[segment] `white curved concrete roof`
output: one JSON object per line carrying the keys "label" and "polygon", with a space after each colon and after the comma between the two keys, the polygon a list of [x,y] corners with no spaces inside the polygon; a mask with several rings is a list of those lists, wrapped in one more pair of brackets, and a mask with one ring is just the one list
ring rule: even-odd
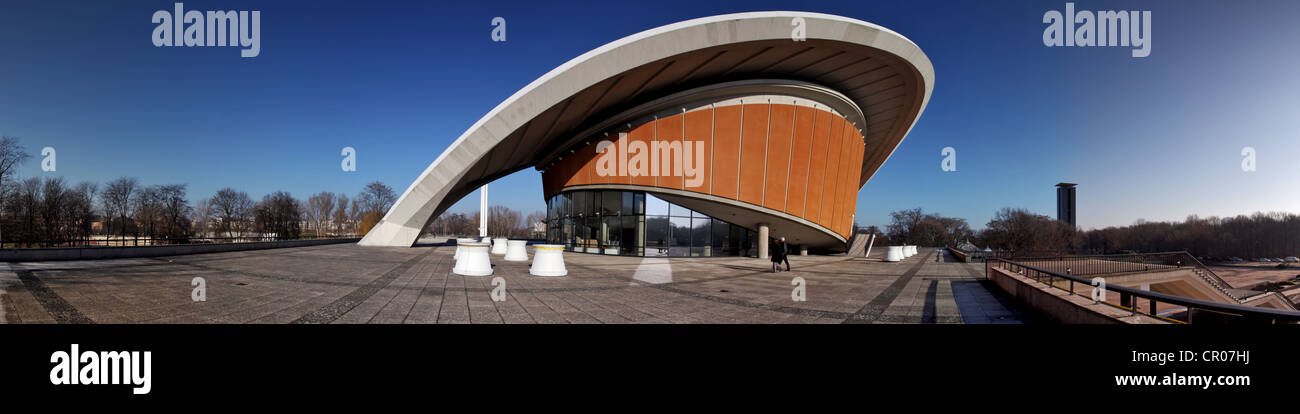
{"label": "white curved concrete roof", "polygon": [[[919,47],[901,35],[877,25],[846,17],[817,13],[778,11],[741,13],[697,18],[648,30],[614,41],[570,60],[522,88],[481,118],[424,170],[360,244],[374,246],[412,246],[426,222],[481,185],[529,166],[542,170],[552,159],[583,140],[574,134],[625,109],[668,94],[711,83],[757,78],[782,78],[817,83],[845,94],[863,109],[866,125],[858,125],[868,142],[859,186],[863,185],[896,148],[928,103],[934,80],[933,66]],[[791,37],[796,17],[805,20],[806,40],[796,41]]]}

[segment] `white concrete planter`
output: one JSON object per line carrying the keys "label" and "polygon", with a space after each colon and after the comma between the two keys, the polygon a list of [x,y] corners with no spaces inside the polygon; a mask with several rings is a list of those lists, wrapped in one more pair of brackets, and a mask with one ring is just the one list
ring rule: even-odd
{"label": "white concrete planter", "polygon": [[507,238],[496,238],[492,240],[491,253],[495,255],[503,255],[507,253]]}
{"label": "white concrete planter", "polygon": [[884,259],[885,262],[897,262],[903,260],[903,246],[889,246],[887,250],[886,255]]}
{"label": "white concrete planter", "polygon": [[457,245],[456,250],[454,255],[454,259],[458,260],[460,258],[462,251],[462,246],[467,243],[474,243],[475,239],[461,238],[457,240]]}
{"label": "white concrete planter", "polygon": [[530,274],[536,276],[563,276],[567,275],[567,270],[564,265],[563,256],[563,252],[564,246],[560,245],[544,244],[534,245],[534,254],[533,261],[530,268]]}
{"label": "white concrete planter", "polygon": [[526,252],[526,240],[508,240],[506,243],[508,247],[503,260],[510,261],[528,261],[528,256]]}
{"label": "white concrete planter", "polygon": [[460,256],[457,260],[453,269],[453,273],[466,276],[486,276],[494,274],[490,261],[489,252],[489,244],[485,243],[465,243],[461,248]]}

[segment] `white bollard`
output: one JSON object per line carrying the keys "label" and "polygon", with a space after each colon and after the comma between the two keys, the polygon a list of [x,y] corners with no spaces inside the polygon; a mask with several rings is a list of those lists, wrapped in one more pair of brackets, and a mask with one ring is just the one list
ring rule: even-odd
{"label": "white bollard", "polygon": [[457,241],[457,245],[456,250],[454,255],[454,259],[458,260],[460,258],[462,250],[462,246],[467,243],[471,243],[476,242],[472,239],[464,238],[458,238]]}
{"label": "white bollard", "polygon": [[495,255],[503,255],[507,253],[507,238],[495,238],[492,245],[491,253]]}
{"label": "white bollard", "polygon": [[462,251],[453,268],[453,273],[466,276],[486,276],[494,274],[490,261],[489,252],[489,245],[486,243],[466,243],[461,247]]}
{"label": "white bollard", "polygon": [[508,247],[504,259],[508,261],[528,261],[528,257],[526,251],[526,240],[508,240],[506,243]]}
{"label": "white bollard", "polygon": [[884,260],[886,262],[900,262],[903,258],[903,246],[888,246],[886,254]]}
{"label": "white bollard", "polygon": [[536,276],[563,276],[567,275],[567,271],[564,265],[563,256],[564,245],[542,244],[534,245],[534,252],[533,261],[530,268],[530,274]]}
{"label": "white bollard", "polygon": [[911,245],[907,245],[903,247],[905,248],[904,255],[906,257],[910,257],[916,254],[915,246]]}

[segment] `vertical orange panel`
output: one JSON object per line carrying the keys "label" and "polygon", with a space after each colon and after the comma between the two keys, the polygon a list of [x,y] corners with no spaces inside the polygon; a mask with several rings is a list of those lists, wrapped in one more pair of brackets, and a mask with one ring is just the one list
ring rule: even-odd
{"label": "vertical orange panel", "polygon": [[845,155],[850,152],[848,138],[848,131],[852,128],[851,124],[845,122],[842,130],[839,136],[840,144],[840,149],[836,154],[839,159],[837,163],[838,167],[835,172],[832,202],[834,214],[829,219],[829,227],[834,231],[839,233],[839,224],[842,218],[842,208],[843,194],[844,174],[848,167]]}
{"label": "vertical orange panel", "polygon": [[835,190],[840,170],[840,156],[842,151],[844,119],[838,116],[833,116],[831,131],[828,142],[828,152],[826,166],[826,175],[823,183],[821,202],[821,211],[816,222],[824,227],[831,228],[831,220],[835,215],[834,202],[837,197]]}
{"label": "vertical orange panel", "polygon": [[820,109],[815,112],[812,147],[810,157],[809,175],[804,218],[817,223],[821,210],[821,197],[826,170],[828,149],[828,139],[832,125],[833,115],[826,111]]}
{"label": "vertical orange panel", "polygon": [[739,187],[739,200],[757,205],[762,205],[766,148],[770,105],[765,104],[745,104],[743,117]]}
{"label": "vertical orange panel", "polygon": [[574,185],[583,185],[591,183],[590,175],[587,166],[587,162],[588,158],[584,156],[584,152],[578,150],[568,156],[570,159],[570,167],[574,172]]}
{"label": "vertical orange panel", "polygon": [[763,198],[763,206],[782,211],[786,208],[786,192],[794,116],[794,109],[792,105],[784,104],[772,104],[770,117],[767,150],[766,187]]}
{"label": "vertical orange panel", "polygon": [[[713,110],[709,108],[685,113],[685,135],[683,139],[684,152],[689,145],[690,147],[691,158],[684,161],[683,170],[684,174],[683,179],[685,190],[705,193],[709,193],[710,166],[713,128]],[[698,170],[692,173],[691,169],[698,166]]]}
{"label": "vertical orange panel", "polygon": [[804,213],[805,199],[808,181],[808,170],[811,148],[813,128],[813,120],[815,116],[814,109],[803,106],[795,107],[794,133],[792,138],[790,172],[787,189],[787,201],[784,211],[795,216],[802,217]]}
{"label": "vertical orange panel", "polygon": [[852,227],[855,221],[856,204],[858,200],[859,186],[859,181],[861,174],[861,169],[865,146],[863,142],[861,133],[855,130],[854,133],[854,146],[853,155],[847,189],[846,210],[848,214],[844,226],[845,234],[851,236],[852,234]]}
{"label": "vertical orange panel", "polygon": [[843,195],[840,189],[844,168],[843,154],[847,151],[844,138],[847,128],[851,126],[841,118],[838,118],[836,133],[831,138],[833,164],[835,168],[828,173],[826,192],[829,197],[827,209],[821,218],[826,222],[825,226],[834,231],[836,230],[836,220],[840,211],[839,202]]}
{"label": "vertical orange panel", "polygon": [[581,166],[582,172],[579,174],[584,177],[584,184],[597,184],[606,182],[606,177],[600,176],[597,172],[597,163],[600,154],[596,152],[597,141],[588,140],[574,155]]}
{"label": "vertical orange panel", "polygon": [[738,174],[742,110],[739,105],[732,105],[715,108],[712,163],[711,186],[710,191],[713,195],[730,199],[737,199],[737,192]]}
{"label": "vertical orange panel", "polygon": [[[626,166],[620,166],[620,163],[626,163],[625,157],[627,149],[626,146],[630,142],[630,138],[626,139],[621,142],[617,133],[612,133],[601,138],[614,144],[610,147],[615,151],[612,154],[614,161],[610,164],[613,168],[615,174],[605,177],[603,183],[618,184],[631,184],[630,174],[626,170]],[[597,145],[597,142],[593,142],[592,145]]]}
{"label": "vertical orange panel", "polygon": [[848,219],[847,204],[848,193],[847,189],[851,187],[849,178],[855,170],[852,164],[853,154],[857,147],[855,143],[856,131],[855,126],[850,123],[846,122],[844,129],[840,172],[837,185],[836,216],[833,222],[837,231],[842,235],[848,234],[844,229],[844,225]]}
{"label": "vertical orange panel", "polygon": [[[649,175],[650,151],[650,144],[654,138],[656,127],[654,122],[647,122],[633,128],[628,134],[629,148],[634,147],[633,143],[637,142],[638,152],[635,154],[629,149],[628,154],[629,162],[629,172],[630,180],[633,185],[653,186],[655,183],[655,178]],[[641,159],[640,163],[644,171],[644,175],[631,176],[633,166],[631,160],[635,157]]]}
{"label": "vertical orange panel", "polygon": [[[658,164],[658,173],[655,186],[681,190],[683,182],[682,176],[683,171],[682,159],[683,155],[682,146],[683,124],[683,118],[682,113],[670,116],[659,118],[657,128],[657,139],[660,145],[660,151],[652,150],[652,159],[656,153],[659,160],[652,162]],[[668,149],[664,148],[674,148],[677,150]],[[651,165],[652,171],[655,166]]]}
{"label": "vertical orange panel", "polygon": [[563,161],[565,170],[568,174],[568,179],[565,185],[569,186],[589,184],[589,180],[584,169],[585,163],[579,153],[573,153],[571,154],[565,154]]}

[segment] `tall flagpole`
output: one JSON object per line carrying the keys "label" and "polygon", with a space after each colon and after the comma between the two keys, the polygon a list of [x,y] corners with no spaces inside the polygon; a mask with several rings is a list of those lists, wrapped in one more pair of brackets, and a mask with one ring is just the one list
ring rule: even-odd
{"label": "tall flagpole", "polygon": [[479,237],[487,237],[488,203],[488,185],[484,184],[481,188],[480,222],[479,229]]}

